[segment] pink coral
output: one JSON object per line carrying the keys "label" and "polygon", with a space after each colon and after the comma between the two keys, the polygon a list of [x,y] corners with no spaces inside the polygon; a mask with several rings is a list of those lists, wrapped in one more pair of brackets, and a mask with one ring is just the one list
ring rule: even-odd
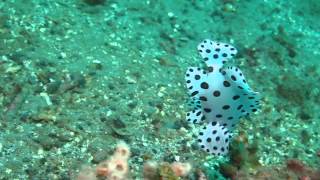
{"label": "pink coral", "polygon": [[130,148],[123,142],[120,143],[119,142],[114,153],[109,159],[102,162],[98,164],[95,168],[91,168],[87,167],[82,169],[79,173],[76,179],[79,180],[96,180],[98,176],[99,177],[104,178],[110,180],[124,180],[128,179],[128,170],[129,172],[128,160],[130,156]]}
{"label": "pink coral", "polygon": [[97,180],[96,174],[95,173],[93,169],[93,168],[86,166],[84,166],[77,176],[76,179],[77,180]]}
{"label": "pink coral", "polygon": [[96,166],[96,174],[99,176],[105,177],[109,180],[123,180],[127,178],[127,176],[129,169],[128,165],[128,161],[130,154],[130,150],[128,146],[124,143],[122,142],[118,144],[114,154],[107,160],[102,162]]}
{"label": "pink coral", "polygon": [[171,169],[172,169],[176,176],[181,177],[187,176],[191,170],[191,168],[192,168],[190,163],[183,163],[179,162],[175,162],[171,164]]}

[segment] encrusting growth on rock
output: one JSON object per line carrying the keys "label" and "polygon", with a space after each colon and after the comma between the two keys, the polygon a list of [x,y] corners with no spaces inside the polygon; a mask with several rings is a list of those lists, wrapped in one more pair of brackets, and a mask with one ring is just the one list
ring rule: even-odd
{"label": "encrusting growth on rock", "polygon": [[[131,179],[129,175],[129,168],[128,161],[131,153],[128,145],[123,142],[118,143],[114,153],[110,158],[106,160],[101,162],[97,165],[93,167],[86,166],[82,168],[78,174],[75,179],[78,180],[126,180]],[[152,161],[148,161],[144,163],[143,174],[144,180],[155,180],[168,179],[172,180],[179,179],[179,177],[184,177],[188,175],[191,171],[192,167],[190,163],[174,162],[170,164],[166,162],[159,163]]]}
{"label": "encrusting growth on rock", "polygon": [[192,167],[190,163],[174,162],[170,164],[166,162],[159,163],[152,161],[147,161],[144,165],[143,174],[144,180],[155,180],[168,179],[172,180],[179,179],[179,177],[186,177],[191,171]]}
{"label": "encrusting growth on rock", "polygon": [[114,153],[108,160],[103,161],[100,163],[94,168],[86,167],[81,170],[78,175],[76,179],[79,180],[94,180],[98,179],[97,177],[105,178],[107,180],[126,180],[128,176],[129,167],[128,164],[128,160],[131,154],[130,149],[126,143],[122,142],[118,143],[118,144]]}

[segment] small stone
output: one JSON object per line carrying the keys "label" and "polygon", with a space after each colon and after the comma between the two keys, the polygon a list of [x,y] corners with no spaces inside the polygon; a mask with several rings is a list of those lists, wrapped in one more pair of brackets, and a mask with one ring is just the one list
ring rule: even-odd
{"label": "small stone", "polygon": [[169,19],[170,18],[174,17],[174,13],[170,12],[168,14]]}
{"label": "small stone", "polygon": [[106,150],[101,150],[103,151],[99,151],[93,155],[93,157],[92,162],[95,163],[99,163],[107,159],[109,154],[110,153]]}
{"label": "small stone", "polygon": [[61,84],[61,81],[54,81],[56,82],[51,82],[47,84],[46,91],[47,92],[51,94],[56,93],[58,90]]}
{"label": "small stone", "polygon": [[65,58],[67,57],[66,53],[62,52],[60,54],[60,58],[64,59]]}
{"label": "small stone", "polygon": [[234,6],[232,4],[228,3],[224,5],[224,11],[227,12],[235,12],[236,10]]}

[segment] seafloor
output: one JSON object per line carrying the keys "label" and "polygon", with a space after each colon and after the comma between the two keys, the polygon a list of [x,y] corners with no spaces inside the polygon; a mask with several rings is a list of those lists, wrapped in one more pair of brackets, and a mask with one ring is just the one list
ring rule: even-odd
{"label": "seafloor", "polygon": [[[208,179],[227,178],[234,178],[234,174],[220,167],[223,162],[225,166],[236,166],[231,170],[248,172],[246,176],[256,176],[257,169],[266,168],[284,169],[290,171],[288,160],[298,161],[308,168],[319,169],[320,163],[320,89],[319,46],[320,32],[320,4],[318,0],[217,0],[195,1],[125,0],[121,1],[111,0],[1,0],[0,8],[0,179],[73,179],[83,164],[92,166],[109,157],[119,139],[125,141],[131,148],[132,154],[130,160],[130,179],[142,179],[141,167],[146,160],[191,162],[194,168],[193,173],[183,179],[196,179],[197,173],[204,172]],[[239,51],[233,63],[241,68],[253,89],[261,93],[262,97],[261,110],[242,121],[234,138],[247,146],[253,145],[248,156],[256,156],[256,162],[233,165],[234,157],[216,157],[201,151],[196,144],[194,134],[197,130],[185,122],[186,105],[188,97],[185,86],[184,74],[188,66],[199,66],[202,62],[196,50],[198,43],[206,38],[233,44]],[[281,179],[280,175],[265,172],[265,176]],[[214,178],[210,177],[212,172],[216,173]]]}

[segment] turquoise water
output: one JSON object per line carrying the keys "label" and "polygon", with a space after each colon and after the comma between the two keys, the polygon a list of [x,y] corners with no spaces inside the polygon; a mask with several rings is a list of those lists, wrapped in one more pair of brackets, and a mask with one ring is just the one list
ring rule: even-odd
{"label": "turquoise water", "polygon": [[[320,179],[320,131],[320,92],[319,88],[320,70],[318,63],[320,56],[319,45],[320,31],[320,3],[316,0],[298,1],[272,0],[256,1],[252,0],[164,1],[151,0],[147,1],[83,0],[57,1],[35,0],[2,0],[0,7],[0,179],[80,179],[80,172],[95,173],[102,161],[110,159],[119,141],[125,142],[130,148],[129,169],[124,179],[143,179],[143,165],[151,160],[158,163],[153,179],[199,179],[202,175],[209,179],[274,179],[301,178]],[[206,38],[234,46],[238,53],[223,66],[236,66],[240,68],[251,88],[260,94],[260,106],[258,111],[242,118],[235,126],[229,152],[224,156],[213,155],[202,150],[197,141],[200,128],[206,124],[194,125],[187,122],[186,118],[190,102],[185,75],[189,67],[199,67],[211,71],[198,53],[197,46]],[[190,164],[193,168],[183,177],[177,177],[169,164],[177,161]],[[208,81],[210,87],[219,81]],[[100,175],[96,179],[107,179]]]}

